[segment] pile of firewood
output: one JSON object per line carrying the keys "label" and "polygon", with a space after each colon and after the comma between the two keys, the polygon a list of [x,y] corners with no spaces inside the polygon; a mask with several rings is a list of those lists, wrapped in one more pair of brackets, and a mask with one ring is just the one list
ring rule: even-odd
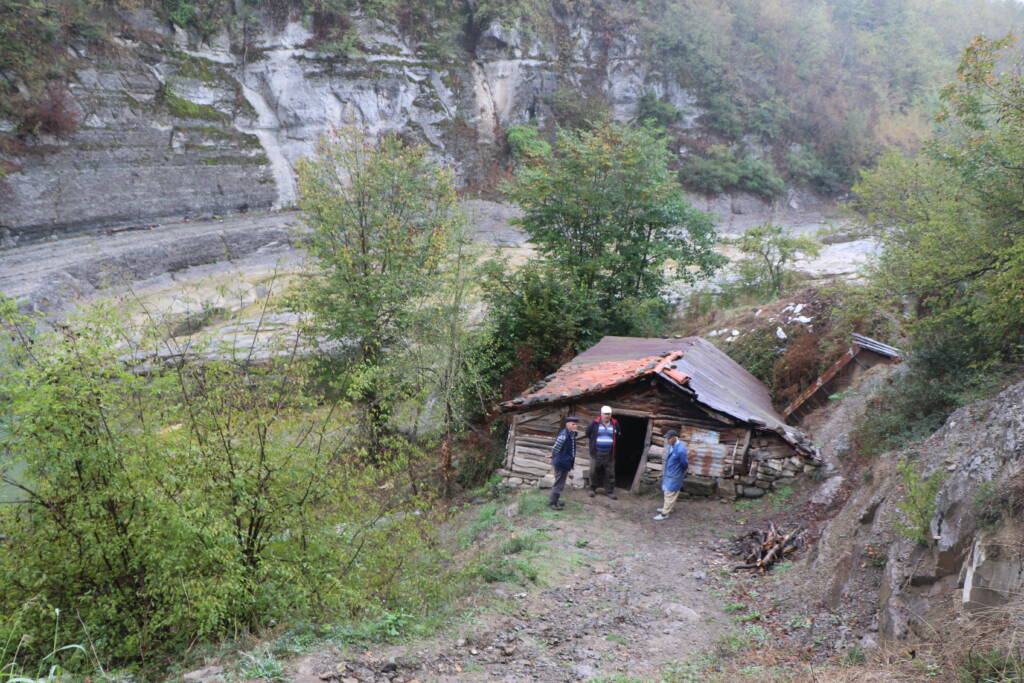
{"label": "pile of firewood", "polygon": [[767,531],[757,530],[752,531],[738,539],[736,543],[737,554],[744,558],[744,564],[734,566],[733,570],[752,570],[764,573],[776,563],[782,560],[799,548],[802,543],[801,536],[804,530],[798,529],[790,533],[781,533],[772,522]]}

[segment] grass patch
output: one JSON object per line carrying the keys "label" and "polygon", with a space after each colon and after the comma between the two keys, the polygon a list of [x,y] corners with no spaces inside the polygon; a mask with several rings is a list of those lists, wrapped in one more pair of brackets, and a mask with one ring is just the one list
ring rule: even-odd
{"label": "grass patch", "polygon": [[993,649],[985,652],[969,654],[960,668],[960,680],[966,683],[987,683],[991,681],[1017,681],[1024,680],[1024,661],[1019,654],[997,649]]}
{"label": "grass patch", "polygon": [[761,620],[763,616],[761,612],[757,611],[753,611],[745,614],[737,614],[730,619],[734,623],[746,623]]}
{"label": "grass patch", "polygon": [[842,658],[842,663],[847,666],[855,666],[864,664],[867,658],[865,650],[858,645],[854,645],[844,651]]}
{"label": "grass patch", "polygon": [[787,484],[779,485],[772,491],[768,492],[763,496],[759,498],[746,498],[739,500],[735,503],[735,508],[737,512],[764,511],[768,506],[777,511],[786,510],[792,505],[791,499],[794,492],[792,486]]}
{"label": "grass patch", "polygon": [[746,610],[747,609],[747,605],[743,603],[736,602],[728,604],[723,608],[725,612],[730,613],[734,613]]}
{"label": "grass patch", "polygon": [[535,550],[539,543],[540,538],[538,533],[515,536],[509,539],[502,544],[499,550],[500,553],[506,555],[512,555],[527,551]]}
{"label": "grass patch", "polygon": [[779,485],[767,496],[773,508],[777,510],[783,510],[788,508],[791,504],[791,498],[793,494],[793,489],[791,485]]}
{"label": "grass patch", "polygon": [[288,679],[283,663],[266,650],[242,653],[242,665],[239,672],[244,679],[254,679],[271,682],[287,681]]}
{"label": "grass patch", "polygon": [[222,122],[226,123],[231,119],[228,115],[211,106],[192,102],[175,94],[169,85],[165,82],[160,89],[160,97],[172,115],[182,119],[193,119]]}
{"label": "grass patch", "polygon": [[479,569],[479,575],[486,583],[510,583],[524,586],[538,581],[539,572],[527,559],[510,557],[505,555],[496,555],[483,562]]}
{"label": "grass patch", "polygon": [[516,501],[518,514],[524,518],[537,517],[545,519],[555,519],[562,516],[569,516],[585,518],[582,514],[584,508],[582,503],[578,501],[561,499],[565,506],[564,510],[556,511],[548,507],[548,497],[546,493],[534,491],[522,491]]}
{"label": "grass patch", "polygon": [[611,642],[627,647],[629,646],[629,642],[627,639],[620,635],[612,633],[607,635],[606,639]]}
{"label": "grass patch", "polygon": [[461,533],[462,539],[462,546],[467,547],[489,532],[502,522],[498,517],[498,503],[493,501],[481,505],[476,517]]}

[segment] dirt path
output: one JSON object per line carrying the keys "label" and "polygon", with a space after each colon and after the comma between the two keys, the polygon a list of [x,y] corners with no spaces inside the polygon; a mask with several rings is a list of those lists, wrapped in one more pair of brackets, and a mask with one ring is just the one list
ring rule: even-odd
{"label": "dirt path", "polygon": [[[562,681],[624,677],[656,681],[664,671],[711,650],[729,621],[714,585],[727,563],[718,553],[725,543],[713,530],[727,528],[735,509],[716,500],[683,502],[668,522],[651,520],[660,497],[621,495],[617,502],[601,496],[590,500],[583,492],[573,491],[566,511],[522,517],[511,502],[503,513],[510,528],[497,530],[508,537],[533,534],[544,539],[530,561],[537,567],[537,581],[524,585],[495,583],[475,615],[432,639],[362,651],[316,653],[292,663],[292,680],[312,683],[323,680],[354,681]],[[537,508],[543,493],[529,492],[531,507]]]}

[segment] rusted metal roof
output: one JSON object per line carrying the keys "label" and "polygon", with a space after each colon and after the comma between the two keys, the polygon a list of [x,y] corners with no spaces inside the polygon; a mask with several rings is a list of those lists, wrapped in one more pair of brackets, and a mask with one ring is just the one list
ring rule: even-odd
{"label": "rusted metal roof", "polygon": [[800,431],[786,425],[783,418],[774,410],[767,387],[710,342],[698,337],[673,339],[617,337],[608,336],[518,397],[500,405],[504,410],[513,410],[545,404],[566,402],[588,395],[598,394],[645,377],[656,376],[692,396],[696,402],[711,410],[758,428],[775,431],[787,441],[804,452],[814,452]]}

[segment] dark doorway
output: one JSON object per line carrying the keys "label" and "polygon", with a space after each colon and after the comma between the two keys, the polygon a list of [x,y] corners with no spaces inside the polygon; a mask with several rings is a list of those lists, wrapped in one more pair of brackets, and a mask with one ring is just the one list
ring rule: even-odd
{"label": "dark doorway", "polygon": [[615,474],[616,487],[629,490],[632,485],[642,456],[645,448],[648,425],[648,419],[644,418],[625,416],[616,416],[620,429],[620,435],[616,447]]}

